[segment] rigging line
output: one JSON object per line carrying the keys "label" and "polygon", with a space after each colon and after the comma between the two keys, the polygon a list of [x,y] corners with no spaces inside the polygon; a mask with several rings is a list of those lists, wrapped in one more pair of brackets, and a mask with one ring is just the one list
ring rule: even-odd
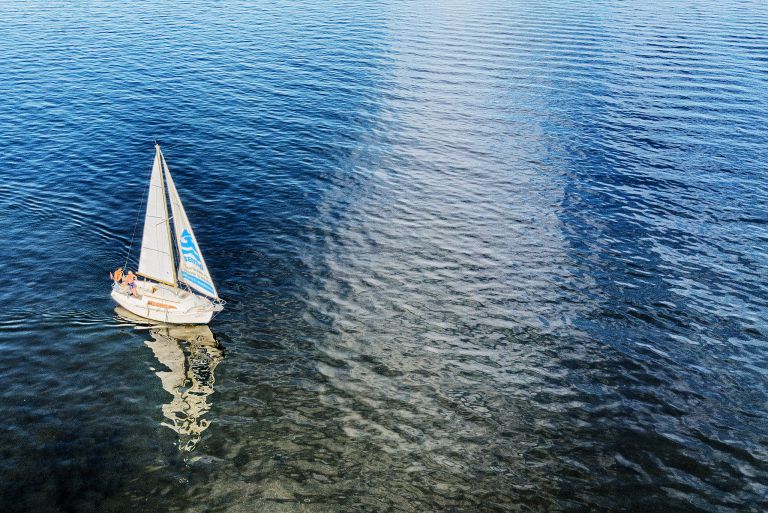
{"label": "rigging line", "polygon": [[124,264],[123,269],[126,270],[132,247],[135,237],[136,230],[141,212],[144,210],[144,205],[146,201],[151,184],[151,176],[152,170],[150,170],[149,179],[149,184],[146,188],[143,196],[141,205],[137,212],[136,218],[133,229],[129,246],[127,250]]}

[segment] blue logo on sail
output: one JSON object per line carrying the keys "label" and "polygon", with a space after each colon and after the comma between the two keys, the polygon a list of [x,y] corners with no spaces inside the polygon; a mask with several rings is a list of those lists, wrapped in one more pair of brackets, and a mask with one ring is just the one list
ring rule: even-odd
{"label": "blue logo on sail", "polygon": [[196,276],[190,274],[184,271],[182,271],[181,275],[182,279],[188,283],[196,286],[204,290],[205,290],[211,294],[215,293],[212,285]]}
{"label": "blue logo on sail", "polygon": [[[180,249],[184,262],[192,265],[198,268],[202,276],[206,276],[202,258],[191,234],[185,228],[180,235]],[[202,277],[197,275],[197,271],[191,268],[189,273],[182,268],[181,273],[181,278],[188,283],[206,291],[211,294],[215,294],[212,284]]]}
{"label": "blue logo on sail", "polygon": [[185,262],[192,264],[199,268],[203,272],[204,268],[201,256],[190,233],[185,228],[180,235],[180,249]]}

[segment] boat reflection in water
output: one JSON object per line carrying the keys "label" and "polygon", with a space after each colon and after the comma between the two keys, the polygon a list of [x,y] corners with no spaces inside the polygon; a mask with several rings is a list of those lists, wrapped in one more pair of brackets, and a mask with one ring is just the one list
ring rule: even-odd
{"label": "boat reflection in water", "polygon": [[161,423],[176,432],[179,437],[179,450],[186,453],[193,450],[210,424],[210,420],[203,418],[212,406],[207,400],[214,391],[214,370],[223,359],[224,353],[207,325],[175,325],[159,324],[147,325],[148,320],[137,317],[121,307],[116,307],[115,312],[123,319],[146,326],[153,340],[145,342],[157,359],[168,370],[157,370],[156,375],[160,378],[163,389],[173,396],[170,402],[161,406],[165,421]]}

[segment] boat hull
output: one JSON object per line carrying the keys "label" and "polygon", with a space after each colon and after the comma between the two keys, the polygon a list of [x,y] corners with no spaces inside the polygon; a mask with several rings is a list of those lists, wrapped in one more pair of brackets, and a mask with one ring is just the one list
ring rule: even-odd
{"label": "boat hull", "polygon": [[113,285],[111,296],[117,304],[136,316],[155,321],[171,324],[208,324],[216,312],[221,311],[222,307],[201,296],[185,291],[152,282],[137,281],[138,296],[131,295],[125,286]]}

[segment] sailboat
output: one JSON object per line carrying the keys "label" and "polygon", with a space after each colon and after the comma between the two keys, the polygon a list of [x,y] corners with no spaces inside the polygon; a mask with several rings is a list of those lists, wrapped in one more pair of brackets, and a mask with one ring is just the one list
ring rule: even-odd
{"label": "sailboat", "polygon": [[[224,301],[220,299],[185,211],[160,147],[156,144],[156,151],[149,185],[141,250],[137,275],[142,278],[135,281],[135,291],[126,284],[115,281],[112,286],[111,297],[121,306],[130,312],[141,317],[170,324],[207,324],[215,314],[223,310]],[[168,199],[170,203],[175,237],[171,235],[171,219],[168,208]],[[174,246],[178,255],[177,267]]]}

